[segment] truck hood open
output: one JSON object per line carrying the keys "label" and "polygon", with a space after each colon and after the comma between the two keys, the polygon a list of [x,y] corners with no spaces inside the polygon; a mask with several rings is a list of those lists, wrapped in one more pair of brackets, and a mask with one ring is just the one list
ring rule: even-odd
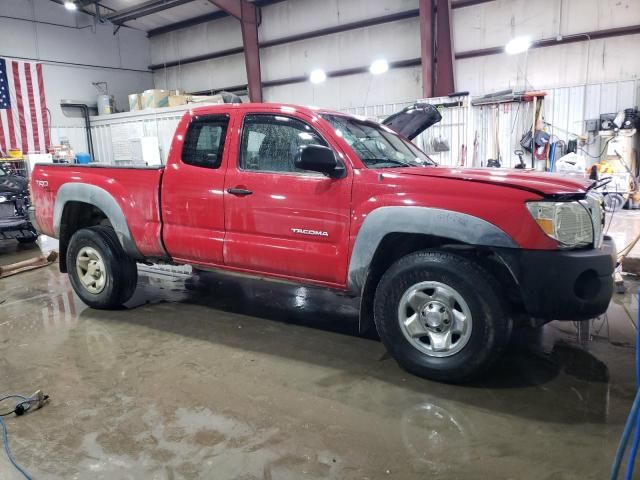
{"label": "truck hood open", "polygon": [[411,141],[418,135],[431,126],[441,121],[442,117],[440,113],[434,105],[423,103],[416,103],[384,119],[382,124],[399,133]]}
{"label": "truck hood open", "polygon": [[415,167],[413,168],[400,168],[388,169],[404,175],[447,178],[464,181],[487,183],[525,190],[545,196],[550,195],[579,194],[585,193],[591,184],[592,180],[567,176],[551,173],[547,173],[523,170],[498,169],[494,168],[478,169],[467,169],[440,167]]}

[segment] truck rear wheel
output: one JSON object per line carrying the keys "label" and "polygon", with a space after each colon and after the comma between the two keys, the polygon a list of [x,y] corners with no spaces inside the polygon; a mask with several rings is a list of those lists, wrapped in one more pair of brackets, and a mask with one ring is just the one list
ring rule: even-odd
{"label": "truck rear wheel", "polygon": [[105,226],[95,226],[78,230],[71,238],[67,252],[67,263],[70,280],[76,294],[89,306],[98,309],[109,309],[118,307],[130,299],[135,290],[137,281],[137,269],[135,261],[126,254],[119,242],[113,228]]}
{"label": "truck rear wheel", "polygon": [[419,376],[440,381],[457,382],[467,381],[485,371],[504,349],[510,336],[512,325],[506,306],[498,297],[498,283],[489,273],[467,258],[447,252],[437,251],[422,251],[405,256],[392,265],[383,276],[376,290],[374,301],[374,317],[377,330],[387,349],[403,368]]}

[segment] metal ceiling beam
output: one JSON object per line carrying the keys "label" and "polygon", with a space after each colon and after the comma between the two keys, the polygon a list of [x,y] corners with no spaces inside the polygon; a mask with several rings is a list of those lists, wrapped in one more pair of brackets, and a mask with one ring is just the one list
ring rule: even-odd
{"label": "metal ceiling beam", "polygon": [[[321,29],[286,36],[258,43],[261,49],[275,46],[324,36],[377,25],[412,18],[418,16],[418,9],[415,9],[367,19],[333,26]],[[228,49],[191,57],[188,57],[164,63],[150,65],[148,69],[155,70],[188,64],[241,53],[244,51],[242,47],[236,47]]]}
{"label": "metal ceiling beam", "polygon": [[[225,12],[222,10],[195,17],[155,28],[147,32],[148,36],[151,37],[178,30],[195,26],[200,24],[227,17],[230,16]],[[278,3],[280,3],[287,0],[256,0],[253,4],[257,7],[261,8]]]}
{"label": "metal ceiling beam", "polygon": [[451,5],[451,9],[463,8],[481,4],[496,1],[494,0],[459,0],[455,1],[452,1]]}
{"label": "metal ceiling beam", "polygon": [[[163,34],[215,20],[229,16],[224,12],[218,11],[184,20],[159,27],[148,31],[148,36],[152,37]],[[463,8],[484,3],[492,2],[497,0],[459,0],[451,2],[451,9]],[[287,0],[258,0],[253,3],[258,7],[264,7]],[[418,15],[418,9],[410,10],[416,18]]]}
{"label": "metal ceiling beam", "polygon": [[[98,6],[105,10],[108,10],[114,12],[115,10],[100,3],[100,1],[92,0],[83,0],[79,1],[75,1],[78,8],[78,11],[95,17],[98,12],[87,10],[84,8],[89,5],[94,4],[94,9],[95,11]],[[64,0],[49,0],[52,2],[62,6],[64,5]]]}
{"label": "metal ceiling beam", "polygon": [[219,8],[240,21],[248,86],[249,93],[249,97],[252,102],[262,102],[262,91],[260,61],[258,38],[258,27],[261,20],[260,8],[247,0],[208,0],[213,4]]}
{"label": "metal ceiling beam", "polygon": [[242,20],[242,18],[251,16],[256,24],[258,20],[258,15],[255,10],[255,6],[245,0],[208,0],[213,4],[228,14],[237,19]]}
{"label": "metal ceiling beam", "polygon": [[289,43],[344,32],[356,29],[369,27],[391,22],[417,17],[419,13],[417,8],[414,10],[402,11],[382,16],[370,18],[353,22],[345,23],[329,27],[287,36],[259,43],[261,48],[266,48]]}
{"label": "metal ceiling beam", "polygon": [[229,15],[222,11],[216,11],[211,13],[188,19],[162,26],[148,31],[147,33],[148,37],[152,37],[186,28],[189,28],[204,23],[227,17]]}
{"label": "metal ceiling beam", "polygon": [[129,8],[120,10],[106,16],[105,18],[115,24],[121,24],[128,21],[140,18],[185,4],[193,2],[195,0],[150,0],[141,4],[133,6]]}
{"label": "metal ceiling beam", "polygon": [[[572,34],[562,37],[559,41],[556,37],[533,41],[530,48],[532,49],[537,48],[549,47],[566,44],[587,41],[587,39],[593,40],[602,39],[620,36],[632,35],[636,35],[640,34],[640,25],[634,25],[623,27],[599,30],[595,31]],[[459,52],[455,54],[455,59],[457,60],[504,53],[505,46],[498,46],[481,49]]]}
{"label": "metal ceiling beam", "polygon": [[[353,67],[337,70],[330,71],[326,72],[328,78],[333,78],[342,77],[351,75],[367,73],[369,70],[369,64],[363,66]],[[290,77],[272,80],[263,82],[263,87],[271,87],[280,86],[298,83],[303,83],[308,81],[308,76],[304,75],[299,75]],[[190,93],[193,95],[208,95],[222,91],[241,92],[246,89],[247,85],[241,85],[227,86],[223,88],[217,88],[204,90]],[[418,66],[422,63],[420,58],[412,58],[388,63],[390,68],[406,68]]]}

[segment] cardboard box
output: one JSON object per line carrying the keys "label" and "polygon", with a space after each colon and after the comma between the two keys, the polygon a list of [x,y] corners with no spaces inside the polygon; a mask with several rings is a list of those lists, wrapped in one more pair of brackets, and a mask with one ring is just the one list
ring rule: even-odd
{"label": "cardboard box", "polygon": [[157,89],[152,89],[142,92],[142,109],[160,108],[168,106],[169,91],[165,90]]}
{"label": "cardboard box", "polygon": [[142,103],[141,94],[135,93],[136,94],[132,94],[128,95],[129,107],[129,111],[138,111],[142,109]]}
{"label": "cardboard box", "polygon": [[170,95],[168,99],[168,106],[170,107],[174,107],[187,104],[189,99],[190,98],[186,95]]}
{"label": "cardboard box", "polygon": [[207,96],[200,96],[192,95],[190,101],[196,103],[219,104],[225,103],[223,96],[219,94],[215,95]]}

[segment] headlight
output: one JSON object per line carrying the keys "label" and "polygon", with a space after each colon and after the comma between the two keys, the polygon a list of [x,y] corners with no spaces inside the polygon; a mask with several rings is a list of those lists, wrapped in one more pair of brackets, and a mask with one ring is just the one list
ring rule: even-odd
{"label": "headlight", "polygon": [[8,198],[4,196],[0,196],[0,203],[2,203],[8,201]]}
{"label": "headlight", "polygon": [[559,242],[560,248],[575,248],[589,245],[594,243],[594,228],[592,220],[592,214],[588,206],[577,201],[567,202],[546,202],[530,202],[526,204],[529,211],[544,233]]}

